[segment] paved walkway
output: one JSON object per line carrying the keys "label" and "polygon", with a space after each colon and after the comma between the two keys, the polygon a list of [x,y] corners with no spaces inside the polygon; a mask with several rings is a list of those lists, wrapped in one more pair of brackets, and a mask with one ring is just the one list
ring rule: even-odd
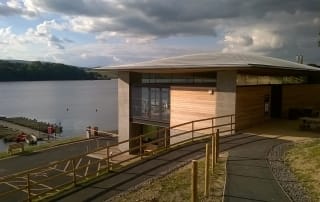
{"label": "paved walkway", "polygon": [[[273,177],[265,159],[267,153],[272,146],[285,141],[282,140],[258,136],[251,134],[241,134],[237,135],[222,137],[220,140],[220,151],[229,151],[230,158],[228,162],[228,172],[225,201],[288,201],[285,195]],[[53,201],[103,201],[111,197],[154,177],[161,176],[167,171],[182,164],[187,163],[194,159],[204,155],[204,143],[198,143],[193,145],[184,147],[170,152],[127,169],[120,173],[116,173],[100,178],[99,180],[85,186],[81,185],[51,200]],[[86,145],[92,146],[97,145],[95,141],[85,142],[61,147],[41,152],[28,156],[22,156],[10,159],[0,160],[0,176],[10,174],[31,168],[57,160],[81,154],[85,152]]]}
{"label": "paved walkway", "polygon": [[[274,178],[266,160],[268,153],[273,146],[285,142],[285,140],[273,139],[265,139],[258,142],[252,143],[229,150],[229,157],[227,163],[227,179],[225,195],[225,202],[257,201],[279,201],[283,202],[290,201],[286,195],[282,190]],[[261,139],[263,139],[263,137],[256,136]]]}
{"label": "paved walkway", "polygon": [[[265,160],[266,151],[270,148],[271,144],[264,146],[266,142],[272,142],[274,145],[282,141],[280,140],[267,138],[249,134],[242,134],[233,136],[220,138],[220,151],[231,151],[231,161],[228,162],[229,169],[227,192],[225,201],[271,201],[274,199],[277,201],[288,201],[285,195],[272,176]],[[141,183],[151,178],[161,176],[168,170],[179,165],[187,163],[196,158],[204,155],[204,143],[200,143],[189,146],[172,151],[164,155],[155,158],[128,169],[121,173],[117,173],[86,186],[80,186],[52,200],[53,201],[77,201],[81,199],[83,201],[103,201],[109,198]],[[248,153],[238,153],[238,146]],[[261,154],[263,156],[261,161],[265,161],[262,165],[257,158],[261,158]],[[245,159],[245,155],[250,156],[254,159]],[[240,165],[230,163],[234,161],[240,163]],[[259,145],[264,148],[262,153]],[[242,169],[237,171],[240,167]],[[255,151],[257,148],[259,151]]]}

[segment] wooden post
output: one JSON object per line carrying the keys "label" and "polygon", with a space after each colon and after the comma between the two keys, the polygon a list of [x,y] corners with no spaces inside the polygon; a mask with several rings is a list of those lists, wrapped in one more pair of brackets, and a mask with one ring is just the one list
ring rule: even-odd
{"label": "wooden post", "polygon": [[215,160],[216,164],[218,162],[219,154],[219,138],[220,140],[219,133],[219,129],[217,129],[216,134],[216,139],[215,137],[216,142],[215,140],[216,147],[215,145],[216,148],[215,153],[216,151],[215,155],[216,153],[216,162]]}
{"label": "wooden post", "polygon": [[109,152],[110,154],[109,150],[109,146],[107,146],[107,170],[109,173],[110,169],[110,157]]}
{"label": "wooden post", "polygon": [[30,173],[27,173],[27,187],[28,201],[31,202],[32,201],[31,196],[31,188],[30,177]]}
{"label": "wooden post", "polygon": [[140,155],[141,160],[143,158],[143,154],[141,153],[143,153],[142,144],[142,137],[140,134],[139,139],[139,143],[140,147],[139,145],[140,153],[139,151]]}
{"label": "wooden post", "polygon": [[214,171],[216,161],[216,157],[215,150],[216,152],[215,138],[215,134],[213,133],[211,137],[211,145],[212,153],[211,151],[212,160],[211,158],[212,162],[212,171]]}
{"label": "wooden post", "polygon": [[233,115],[231,115],[231,136],[233,133]]}
{"label": "wooden post", "polygon": [[96,148],[99,149],[100,145],[99,144],[99,140],[96,139]]}
{"label": "wooden post", "polygon": [[192,143],[194,140],[194,121],[192,121]]}
{"label": "wooden post", "polygon": [[210,165],[209,160],[210,152],[209,148],[209,144],[207,142],[206,147],[206,151],[205,166],[205,190],[204,194],[206,198],[207,197],[209,192],[209,163]]}
{"label": "wooden post", "polygon": [[164,145],[166,151],[167,149],[167,128],[165,128],[164,141]]}
{"label": "wooden post", "polygon": [[192,160],[192,164],[191,177],[192,182],[191,183],[191,202],[196,202],[197,200],[197,169],[198,165],[197,167],[197,162],[196,160]]}
{"label": "wooden post", "polygon": [[76,160],[72,159],[72,163],[73,173],[73,185],[76,186],[76,174],[75,161]]}
{"label": "wooden post", "polygon": [[212,129],[211,127],[212,131],[212,134],[214,134],[214,118],[212,118]]}

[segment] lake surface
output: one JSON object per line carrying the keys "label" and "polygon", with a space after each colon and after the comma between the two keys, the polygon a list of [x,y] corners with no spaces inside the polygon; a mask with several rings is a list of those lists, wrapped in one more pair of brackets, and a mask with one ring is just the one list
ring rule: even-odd
{"label": "lake surface", "polygon": [[[0,116],[8,116],[6,117],[21,116],[52,123],[61,123],[63,130],[62,137],[69,137],[83,135],[87,126],[98,126],[102,130],[117,130],[117,80],[99,80],[97,81],[48,81],[26,82],[0,82]],[[5,150],[7,146],[0,139],[0,151]]]}

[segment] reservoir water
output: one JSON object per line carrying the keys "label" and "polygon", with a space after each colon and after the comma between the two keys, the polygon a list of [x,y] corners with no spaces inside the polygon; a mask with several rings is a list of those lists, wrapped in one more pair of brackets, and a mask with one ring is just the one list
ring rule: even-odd
{"label": "reservoir water", "polygon": [[[0,116],[13,117],[19,116],[26,117],[52,123],[61,123],[63,130],[62,137],[69,137],[83,135],[87,126],[98,126],[102,130],[117,130],[117,80],[98,80],[96,81],[48,81],[26,82],[0,82]],[[7,146],[0,139],[0,151],[6,150]]]}

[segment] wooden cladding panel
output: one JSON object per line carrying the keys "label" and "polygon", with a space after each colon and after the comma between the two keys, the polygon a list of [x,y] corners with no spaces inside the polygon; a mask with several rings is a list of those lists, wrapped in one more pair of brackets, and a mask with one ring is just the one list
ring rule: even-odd
{"label": "wooden cladding panel", "polygon": [[236,100],[236,130],[247,128],[251,126],[254,124],[263,122],[265,119],[269,118],[268,114],[267,117],[264,112],[265,108],[264,107],[265,96],[270,96],[271,92],[271,87],[269,86],[244,86],[242,87],[237,87]]}
{"label": "wooden cladding panel", "polygon": [[286,85],[282,87],[282,116],[284,117],[288,117],[288,110],[291,108],[310,108],[316,110],[320,110],[320,84],[303,84],[298,85]]}
{"label": "wooden cladding panel", "polygon": [[[170,94],[171,103],[170,120],[170,126],[172,126],[191,121],[200,119],[209,118],[215,116],[216,97],[216,93],[214,88],[194,87],[171,87]],[[191,130],[191,123],[187,126],[178,128],[181,130]],[[205,127],[209,126],[205,122],[202,124],[196,124],[196,128]],[[213,94],[209,93],[210,90],[213,90]]]}

